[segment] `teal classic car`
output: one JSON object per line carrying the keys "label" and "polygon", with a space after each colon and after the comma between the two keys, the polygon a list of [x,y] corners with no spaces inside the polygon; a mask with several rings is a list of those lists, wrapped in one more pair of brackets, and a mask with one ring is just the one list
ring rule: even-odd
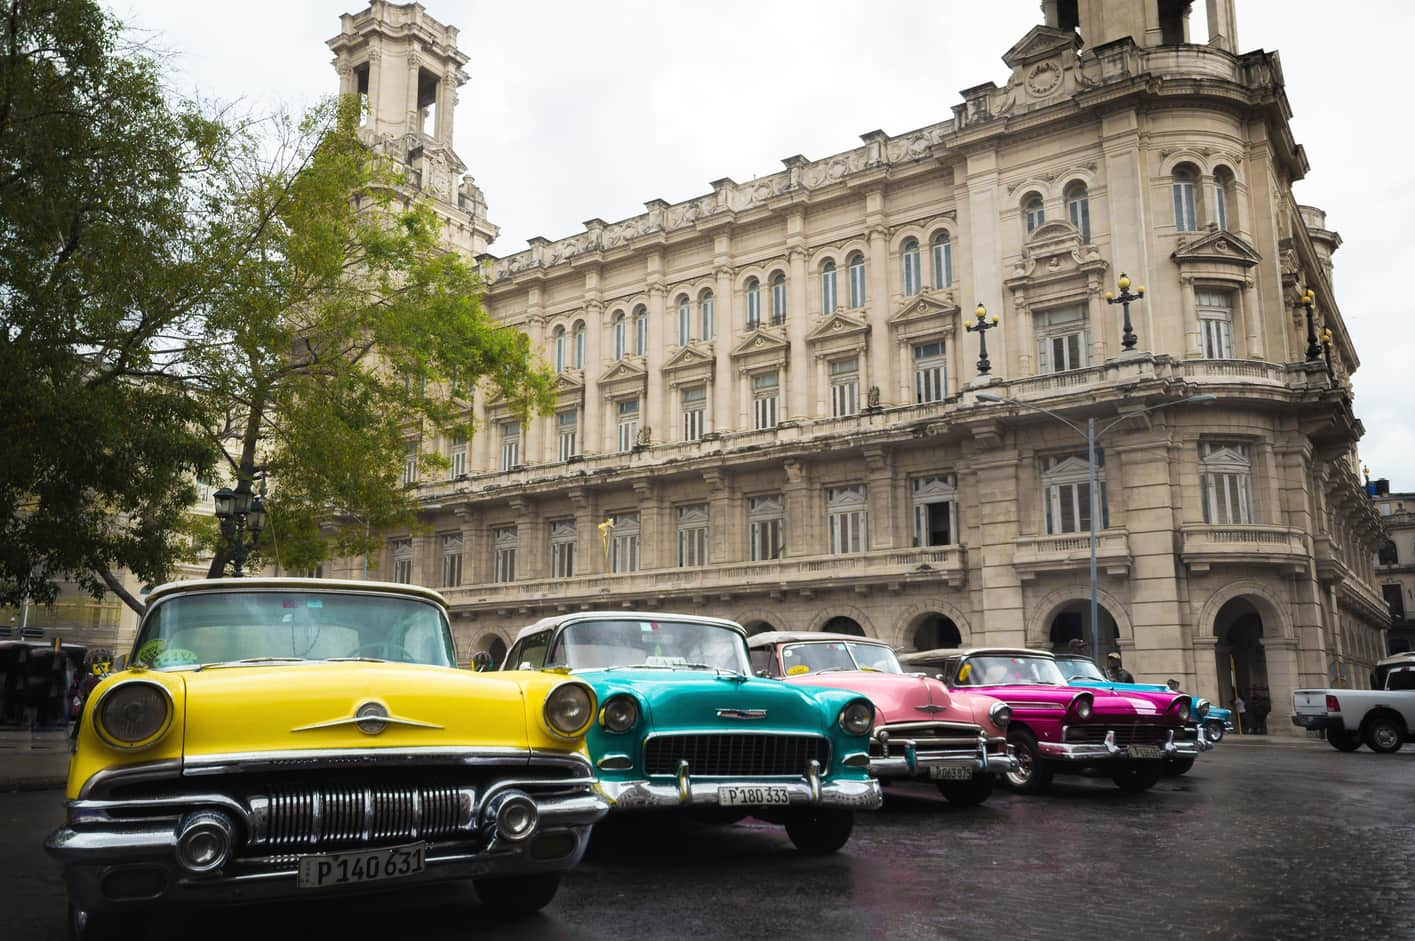
{"label": "teal classic car", "polygon": [[869,776],[869,742],[876,712],[869,700],[849,691],[798,687],[752,676],[744,628],[732,621],[692,615],[633,612],[582,612],[542,620],[519,631],[502,668],[570,671],[593,686],[600,708],[585,741],[611,814],[667,808],[696,809],[723,821],[748,816],[783,825],[798,850],[810,854],[832,853],[848,842],[856,811],[878,808],[882,802],[880,785]]}

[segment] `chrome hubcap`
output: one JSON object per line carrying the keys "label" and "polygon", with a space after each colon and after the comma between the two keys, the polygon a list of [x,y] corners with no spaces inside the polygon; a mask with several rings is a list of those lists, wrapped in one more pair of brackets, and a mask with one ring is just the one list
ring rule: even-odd
{"label": "chrome hubcap", "polygon": [[1396,744],[1397,738],[1394,729],[1387,726],[1381,726],[1376,729],[1374,735],[1377,744],[1383,748],[1392,748]]}
{"label": "chrome hubcap", "polygon": [[1017,750],[1015,755],[1017,766],[1015,771],[1008,772],[1008,778],[1013,784],[1024,785],[1029,781],[1032,775],[1032,761],[1030,752],[1023,748]]}

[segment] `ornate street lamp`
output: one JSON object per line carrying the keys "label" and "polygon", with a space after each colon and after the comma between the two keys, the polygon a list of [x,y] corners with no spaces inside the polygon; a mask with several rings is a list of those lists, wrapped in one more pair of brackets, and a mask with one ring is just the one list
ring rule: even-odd
{"label": "ornate street lamp", "polygon": [[998,326],[999,320],[998,315],[992,315],[990,319],[984,304],[979,303],[975,310],[975,322],[965,323],[965,330],[979,333],[980,353],[977,364],[979,375],[986,375],[990,374],[990,363],[986,347],[985,337],[986,331]]}
{"label": "ornate street lamp", "polygon": [[1332,332],[1329,328],[1323,327],[1320,335],[1327,371],[1331,385],[1335,387],[1336,383],[1332,361],[1332,354],[1331,347],[1333,336]]}
{"label": "ornate street lamp", "polygon": [[1303,293],[1301,300],[1305,310],[1307,331],[1307,340],[1306,361],[1316,361],[1320,359],[1322,354],[1314,324],[1314,313],[1315,295],[1313,291],[1309,289]]}
{"label": "ornate street lamp", "polygon": [[1122,305],[1124,318],[1123,327],[1122,346],[1125,351],[1133,350],[1137,342],[1137,336],[1133,331],[1130,313],[1130,303],[1144,298],[1145,286],[1138,286],[1133,294],[1130,290],[1131,282],[1127,274],[1122,273],[1118,281],[1119,295],[1109,291],[1105,293],[1105,298],[1108,304],[1114,304],[1118,303]]}
{"label": "ornate street lamp", "polygon": [[225,487],[221,488],[213,495],[216,516],[219,522],[222,536],[231,547],[230,563],[233,577],[244,577],[244,565],[252,551],[257,547],[261,533],[266,526],[266,512],[262,498],[251,492],[249,481],[242,480],[234,491]]}

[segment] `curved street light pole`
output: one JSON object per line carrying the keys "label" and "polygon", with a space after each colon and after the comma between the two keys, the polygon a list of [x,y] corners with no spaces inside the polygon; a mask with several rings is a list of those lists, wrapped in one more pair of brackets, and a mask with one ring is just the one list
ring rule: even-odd
{"label": "curved street light pole", "polygon": [[1125,414],[1106,424],[1097,432],[1094,417],[1089,417],[1085,428],[1057,413],[1037,405],[988,392],[978,392],[976,397],[981,401],[1008,404],[1038,412],[1054,419],[1086,438],[1088,447],[1089,515],[1089,619],[1092,653],[1099,667],[1100,651],[1098,609],[1097,541],[1098,499],[1096,451],[1096,442],[1099,437],[1123,422],[1139,416],[1173,406],[1185,404],[1207,404],[1216,400],[1217,396],[1207,393],[1156,404],[1137,411]]}

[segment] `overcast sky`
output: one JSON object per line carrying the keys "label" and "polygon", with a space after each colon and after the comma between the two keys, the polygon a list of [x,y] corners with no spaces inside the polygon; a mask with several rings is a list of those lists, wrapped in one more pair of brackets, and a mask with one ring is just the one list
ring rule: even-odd
{"label": "overcast sky", "polygon": [[[872,0],[657,2],[423,0],[430,15],[459,28],[470,75],[456,117],[455,147],[486,194],[490,218],[503,232],[490,251],[503,256],[522,249],[528,237],[564,238],[594,216],[613,222],[641,212],[647,199],[677,201],[711,191],[707,181],[723,177],[743,181],[781,169],[781,158],[800,153],[814,159],[857,146],[860,134],[877,128],[896,134],[948,118],[962,88],[1008,77],[999,56],[1042,18],[1036,0]],[[1415,490],[1415,420],[1411,356],[1415,349],[1415,286],[1397,276],[1415,270],[1415,240],[1397,228],[1415,207],[1415,161],[1411,161],[1407,61],[1385,45],[1415,27],[1415,4],[1397,0],[1334,4],[1327,0],[1238,0],[1240,47],[1281,51],[1297,140],[1306,147],[1313,171],[1296,186],[1299,202],[1320,207],[1345,241],[1334,262],[1337,295],[1362,364],[1356,378],[1356,410],[1368,430],[1360,451],[1375,477],[1388,476],[1396,489]],[[339,32],[339,14],[362,9],[362,0],[248,0],[236,6],[189,0],[114,0],[109,6],[128,24],[153,33],[156,43],[174,52],[173,83],[184,93],[300,109],[338,88],[325,41]]]}

